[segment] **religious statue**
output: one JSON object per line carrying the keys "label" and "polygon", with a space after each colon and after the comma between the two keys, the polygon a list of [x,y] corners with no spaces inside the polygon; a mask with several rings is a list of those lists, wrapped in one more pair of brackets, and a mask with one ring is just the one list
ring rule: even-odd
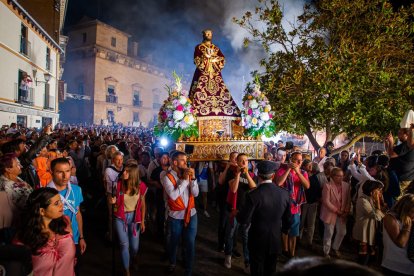
{"label": "religious statue", "polygon": [[[176,143],[176,149],[182,151],[189,152],[189,157],[191,161],[206,161],[223,160],[229,158],[230,153],[235,151],[240,152],[247,153],[250,159],[263,159],[265,148],[263,141],[254,137],[245,135],[245,130],[241,123],[241,113],[233,99],[222,78],[221,71],[224,67],[225,63],[225,57],[217,46],[212,43],[212,30],[203,30],[203,42],[196,46],[194,53],[194,61],[196,68],[190,89],[188,102],[192,105],[191,111],[196,117],[196,125],[198,125],[198,135],[193,135],[189,137],[181,136]],[[170,112],[176,112],[173,105],[167,102],[175,110],[169,110]],[[161,118],[167,116],[160,111]]]}
{"label": "religious statue", "polygon": [[[194,109],[199,121],[200,127],[200,135],[204,136],[212,134],[207,132],[223,131],[226,136],[231,136],[231,121],[240,119],[240,111],[233,99],[222,78],[221,71],[225,64],[225,57],[217,46],[212,43],[213,32],[209,29],[203,30],[203,42],[195,47],[194,56],[194,61],[196,68],[190,89],[189,97],[193,104]],[[203,129],[204,121],[209,119],[211,131]]]}

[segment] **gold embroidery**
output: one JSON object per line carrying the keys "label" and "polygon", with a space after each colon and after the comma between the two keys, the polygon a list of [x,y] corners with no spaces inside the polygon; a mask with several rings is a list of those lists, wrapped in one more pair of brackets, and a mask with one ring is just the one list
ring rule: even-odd
{"label": "gold embroidery", "polygon": [[220,73],[225,64],[225,58],[218,55],[220,49],[213,44],[207,45],[203,43],[198,46],[198,50],[202,53],[202,56],[198,56],[194,58],[194,62],[199,70],[201,75],[191,88],[192,93],[190,93],[193,101],[193,105],[195,109],[195,113],[200,116],[214,115],[218,115],[221,113],[228,116],[236,116],[240,115],[240,112],[232,99],[229,91],[224,83]]}

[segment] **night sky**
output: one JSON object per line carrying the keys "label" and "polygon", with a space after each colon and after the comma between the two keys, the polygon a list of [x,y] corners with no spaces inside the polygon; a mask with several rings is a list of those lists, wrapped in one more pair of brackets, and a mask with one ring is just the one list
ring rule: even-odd
{"label": "night sky", "polygon": [[[120,0],[116,1],[104,0],[69,0],[65,25],[65,30],[76,23],[84,16],[98,19],[132,35],[131,39],[139,42],[139,57],[148,60],[152,60],[152,63],[171,71],[175,70],[187,80],[191,81],[195,66],[193,62],[193,55],[194,47],[203,40],[201,31],[206,28],[210,28],[214,31],[213,43],[219,46],[226,58],[226,65],[222,72],[224,80],[236,101],[241,104],[243,85],[250,81],[250,72],[259,68],[258,63],[264,54],[260,46],[243,48],[242,40],[246,35],[243,29],[230,21],[235,16],[240,16],[246,11],[254,7],[255,1],[245,0],[222,1],[218,0],[201,1],[189,0]],[[291,1],[293,2],[302,3],[302,1]]]}
{"label": "night sky", "polygon": [[[264,56],[261,46],[251,44],[248,48],[243,48],[242,44],[243,38],[248,35],[244,30],[231,21],[233,17],[240,17],[248,10],[253,11],[257,1],[253,0],[115,0],[69,0],[65,25],[65,29],[75,24],[84,16],[98,19],[132,35],[131,39],[139,42],[139,58],[149,61],[153,64],[171,71],[175,70],[187,80],[191,81],[195,66],[193,62],[193,55],[194,47],[202,41],[201,31],[207,27],[214,31],[213,43],[219,46],[226,58],[226,65],[222,72],[224,80],[236,101],[240,105],[243,91],[246,83],[250,80],[250,72],[259,69],[258,61]],[[304,2],[309,0],[280,0],[286,20],[293,22],[294,17],[302,13]],[[394,5],[399,6],[403,3],[412,3],[414,0],[394,0]]]}

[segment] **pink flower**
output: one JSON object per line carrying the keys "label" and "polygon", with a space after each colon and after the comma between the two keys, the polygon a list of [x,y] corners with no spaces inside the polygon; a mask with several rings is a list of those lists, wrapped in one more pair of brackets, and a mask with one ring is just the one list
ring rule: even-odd
{"label": "pink flower", "polygon": [[252,109],[248,109],[248,115],[252,115],[253,112]]}
{"label": "pink flower", "polygon": [[182,110],[184,109],[182,105],[178,105],[176,109],[176,110],[180,111],[184,111]]}
{"label": "pink flower", "polygon": [[272,113],[269,113],[269,118],[272,119],[273,115]]}

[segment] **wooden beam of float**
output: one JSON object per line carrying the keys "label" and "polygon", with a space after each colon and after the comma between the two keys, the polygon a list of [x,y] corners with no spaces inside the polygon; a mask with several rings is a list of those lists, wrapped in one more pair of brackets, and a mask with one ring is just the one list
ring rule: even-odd
{"label": "wooden beam of float", "polygon": [[249,159],[259,160],[264,159],[264,155],[266,148],[263,141],[247,139],[243,140],[239,140],[224,138],[204,138],[203,141],[197,141],[197,137],[192,141],[176,141],[176,149],[187,153],[189,161],[213,161],[228,160],[231,152],[246,153]]}

